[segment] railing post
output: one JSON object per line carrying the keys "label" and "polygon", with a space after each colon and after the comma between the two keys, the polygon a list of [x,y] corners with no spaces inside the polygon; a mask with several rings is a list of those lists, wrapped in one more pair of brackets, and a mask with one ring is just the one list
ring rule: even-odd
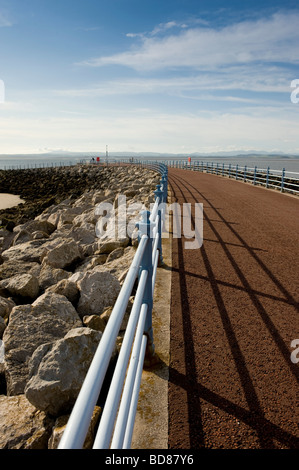
{"label": "railing post", "polygon": [[[159,263],[160,267],[163,263],[162,248],[162,212],[159,208],[158,213],[159,219],[158,223],[158,227],[157,227],[159,235],[159,240],[157,249],[159,250]],[[154,191],[155,199],[156,201],[159,197],[159,205],[161,204],[163,196],[163,193],[160,185],[157,185],[156,188],[157,188],[155,192]]]}
{"label": "railing post", "polygon": [[236,166],[236,173],[235,178],[237,181],[238,177],[238,163]]}
{"label": "railing post", "polygon": [[246,182],[246,175],[247,167],[245,164],[244,171],[244,176],[243,181]]}
{"label": "railing post", "polygon": [[267,168],[266,183],[266,188],[268,188],[269,178],[269,173],[270,167]]}
{"label": "railing post", "polygon": [[142,304],[144,303],[148,305],[144,329],[144,333],[148,338],[146,350],[146,357],[150,360],[154,355],[155,348],[153,340],[152,317],[153,300],[152,279],[153,274],[152,251],[151,228],[150,215],[150,211],[144,211],[141,213],[142,219],[138,224],[139,230],[138,235],[139,241],[143,235],[147,235],[148,239],[142,259],[139,274],[140,278],[142,270],[147,270],[148,274],[143,297]]}
{"label": "railing post", "polygon": [[167,201],[167,190],[168,192],[167,183],[167,177],[165,174],[162,176],[161,183],[163,186],[163,192],[162,201],[160,202],[166,203]]}
{"label": "railing post", "polygon": [[285,168],[282,169],[281,185],[281,192],[283,192],[284,188],[285,171]]}
{"label": "railing post", "polygon": [[257,166],[255,166],[254,171],[254,177],[253,184],[255,185],[256,184],[256,180]]}

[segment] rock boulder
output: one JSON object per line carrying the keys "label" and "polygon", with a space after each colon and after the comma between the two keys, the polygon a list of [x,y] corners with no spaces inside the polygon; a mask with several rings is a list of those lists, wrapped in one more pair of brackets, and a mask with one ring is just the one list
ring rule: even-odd
{"label": "rock boulder", "polygon": [[0,288],[7,290],[11,295],[34,299],[38,296],[39,286],[38,279],[34,276],[30,274],[21,274],[4,280],[0,281]]}
{"label": "rock boulder", "polygon": [[63,339],[58,340],[55,342],[42,345],[36,349],[29,363],[29,380],[25,389],[25,394],[28,400],[37,408],[55,416],[70,410],[74,403],[79,392],[97,347],[101,339],[102,333],[86,327],[74,329],[68,332]]}
{"label": "rock boulder", "polygon": [[28,401],[24,395],[9,397],[0,394],[0,420],[1,424],[0,431],[0,449],[47,449],[49,439],[54,421],[48,417],[45,413],[38,410]]}
{"label": "rock boulder", "polygon": [[64,239],[66,240],[61,240],[58,244],[48,251],[46,255],[43,259],[43,264],[47,264],[52,267],[58,269],[62,269],[66,268],[76,261],[81,258],[81,254],[78,246],[76,242],[72,240]]}
{"label": "rock boulder", "polygon": [[80,292],[80,296],[77,309],[78,312],[81,317],[95,314],[100,315],[106,307],[114,305],[121,288],[119,281],[109,272],[99,272],[91,271],[85,273],[82,278],[77,283]]}
{"label": "rock boulder", "polygon": [[3,336],[3,340],[5,347],[5,369],[8,395],[15,395],[22,394],[25,386],[28,380],[28,362],[36,348],[41,345],[62,338],[70,329],[83,325],[74,307],[64,296],[52,293],[46,293],[41,296],[31,305],[22,305],[14,307],[10,314],[10,320]]}

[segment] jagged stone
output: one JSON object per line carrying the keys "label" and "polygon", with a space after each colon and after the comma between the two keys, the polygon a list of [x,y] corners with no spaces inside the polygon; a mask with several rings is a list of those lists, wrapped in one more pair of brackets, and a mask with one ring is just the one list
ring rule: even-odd
{"label": "jagged stone", "polygon": [[0,338],[2,338],[2,336],[6,327],[6,324],[3,318],[0,315]]}
{"label": "jagged stone", "polygon": [[31,305],[22,305],[14,307],[10,314],[10,320],[8,325],[4,332],[3,339],[5,346],[5,368],[7,383],[7,389],[8,395],[13,395],[22,394],[25,386],[28,380],[28,362],[31,356],[37,347],[41,345],[55,340],[61,338],[71,329],[83,325],[73,305],[63,296],[56,294],[46,293],[41,296]]}
{"label": "jagged stone", "polygon": [[84,274],[77,284],[80,292],[80,298],[78,304],[77,310],[81,317],[94,314],[101,314],[104,308],[113,305],[120,291],[120,283],[113,275],[107,272],[100,272],[92,271]]}
{"label": "jagged stone", "polygon": [[9,397],[0,394],[0,420],[1,424],[0,431],[0,449],[46,449],[54,421],[43,412],[38,410],[28,401],[24,395]]}
{"label": "jagged stone", "polygon": [[43,259],[43,264],[47,264],[54,268],[62,269],[66,268],[76,261],[81,258],[81,254],[78,247],[77,243],[73,240],[63,239],[58,244],[48,251],[46,255]]}
{"label": "jagged stone", "polygon": [[35,299],[38,295],[39,291],[39,286],[38,279],[34,276],[30,274],[20,274],[5,280],[0,281],[0,288],[7,290],[10,294],[14,296],[18,296]]}
{"label": "jagged stone", "polygon": [[44,244],[47,240],[31,240],[31,241],[13,246],[2,252],[2,256],[4,261],[8,261],[16,263],[25,262],[35,262],[40,263],[41,256],[44,254],[45,250]]}
{"label": "jagged stone", "polygon": [[83,319],[83,323],[86,327],[99,331],[104,332],[104,331],[106,324],[106,323],[100,316],[96,315],[91,315],[87,316],[84,316]]}
{"label": "jagged stone", "polygon": [[0,267],[0,279],[5,279],[21,274],[32,274],[38,278],[41,270],[41,265],[37,262],[22,262],[20,261],[16,262],[12,260],[6,260]]}
{"label": "jagged stone", "polygon": [[44,290],[51,286],[56,284],[60,281],[64,279],[68,279],[71,275],[72,274],[62,269],[56,268],[54,268],[46,264],[43,264],[40,270],[39,279],[39,284],[41,289]]}
{"label": "jagged stone", "polygon": [[107,263],[109,263],[109,262],[119,258],[124,255],[124,249],[123,247],[119,247],[112,251],[107,258]]}
{"label": "jagged stone", "polygon": [[76,283],[71,281],[68,279],[63,279],[56,284],[50,287],[46,290],[46,292],[50,292],[62,295],[66,297],[71,303],[75,303],[78,301],[79,295],[79,290]]}
{"label": "jagged stone", "polygon": [[117,239],[104,242],[101,243],[98,251],[95,252],[95,254],[109,254],[113,251],[119,248],[124,248],[128,246],[129,242],[129,237],[122,239]]}
{"label": "jagged stone", "polygon": [[44,219],[43,221],[35,219],[27,222],[14,228],[14,232],[19,232],[23,230],[27,232],[28,233],[32,234],[35,232],[40,231],[45,233],[49,235],[54,232],[55,228],[55,226]]}
{"label": "jagged stone", "polygon": [[12,244],[14,246],[18,244],[25,243],[33,239],[32,234],[26,230],[22,229],[23,230],[20,230],[14,238]]}
{"label": "jagged stone", "polygon": [[36,231],[32,233],[32,239],[34,240],[45,239],[49,238],[49,235],[47,233],[40,230],[38,231]]}
{"label": "jagged stone", "polygon": [[84,327],[73,329],[66,334],[65,337],[52,343],[42,345],[36,349],[29,363],[29,380],[25,389],[25,394],[28,400],[37,408],[55,416],[70,410],[74,403],[82,385],[84,379],[102,335],[101,332],[89,328]]}
{"label": "jagged stone", "polygon": [[8,318],[9,315],[12,309],[16,306],[12,299],[5,298],[0,296],[0,317],[5,318],[3,319]]}

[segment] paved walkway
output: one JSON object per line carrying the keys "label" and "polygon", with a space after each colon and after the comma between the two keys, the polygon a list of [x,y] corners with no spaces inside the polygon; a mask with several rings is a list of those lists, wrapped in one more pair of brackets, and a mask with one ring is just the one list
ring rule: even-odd
{"label": "paved walkway", "polygon": [[174,194],[173,201],[204,204],[204,239],[202,247],[196,250],[184,249],[185,238],[173,239],[169,388],[169,447],[173,449],[220,448],[265,448],[299,448],[298,376],[299,364],[291,361],[291,341],[299,337],[298,305],[299,283],[298,241],[299,227],[299,199],[294,197],[217,176],[176,169],[169,169],[169,181]]}

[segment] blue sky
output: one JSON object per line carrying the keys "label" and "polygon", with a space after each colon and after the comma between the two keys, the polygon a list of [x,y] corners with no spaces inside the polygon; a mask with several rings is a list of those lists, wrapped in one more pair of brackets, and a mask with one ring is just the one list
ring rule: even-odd
{"label": "blue sky", "polygon": [[0,0],[0,78],[5,86],[5,101],[0,104],[0,153],[29,153],[56,150],[104,152],[108,144],[110,152],[158,152],[182,154],[197,152],[208,153],[223,151],[260,151],[294,153],[299,154],[299,103],[291,103],[291,82],[299,77],[299,2],[291,1],[261,0],[257,1],[183,0]]}

